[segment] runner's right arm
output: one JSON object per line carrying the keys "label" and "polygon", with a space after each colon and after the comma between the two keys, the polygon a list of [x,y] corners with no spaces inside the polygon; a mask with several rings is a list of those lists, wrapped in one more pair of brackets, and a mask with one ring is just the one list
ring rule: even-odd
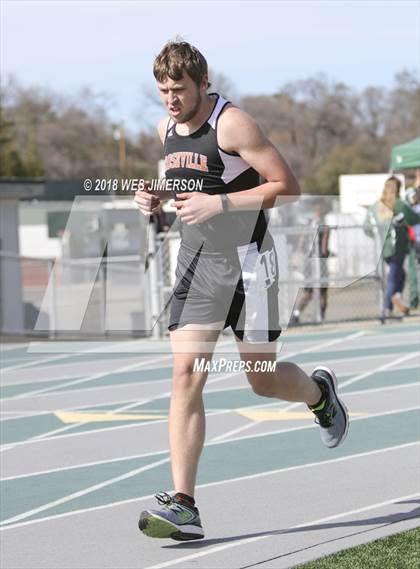
{"label": "runner's right arm", "polygon": [[[159,191],[152,191],[146,187],[150,185],[150,181],[145,181],[145,189],[136,191],[134,199],[135,202],[142,213],[149,216],[159,212],[163,203],[167,201],[173,197],[171,192]],[[166,135],[166,131],[169,119],[165,116],[159,123],[157,128],[162,144],[164,144]]]}

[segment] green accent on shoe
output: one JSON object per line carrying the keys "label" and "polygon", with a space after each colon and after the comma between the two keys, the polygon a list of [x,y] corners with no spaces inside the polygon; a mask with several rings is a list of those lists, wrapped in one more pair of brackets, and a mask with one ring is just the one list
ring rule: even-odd
{"label": "green accent on shoe", "polygon": [[142,531],[146,536],[156,538],[170,538],[173,534],[178,532],[178,528],[174,525],[169,522],[157,517],[151,515],[145,520],[146,524],[142,529]]}
{"label": "green accent on shoe", "polygon": [[337,380],[335,374],[330,368],[323,366],[317,366],[312,373],[311,376],[318,384],[325,395],[326,399],[321,409],[317,408],[312,410],[316,417],[315,422],[319,424],[321,439],[326,446],[330,448],[334,448],[338,446],[343,442],[347,435],[349,422],[347,409],[344,403],[339,397],[337,393]]}
{"label": "green accent on shoe", "polygon": [[186,541],[204,538],[204,532],[202,527],[198,510],[196,507],[191,508],[181,503],[165,492],[161,492],[155,495],[158,502],[161,507],[155,510],[146,510],[141,513],[139,521],[139,528],[146,536],[154,538],[170,538],[179,541]]}
{"label": "green accent on shoe", "polygon": [[325,407],[326,403],[327,400],[325,398],[320,405],[316,406],[309,406],[309,408],[313,411],[320,411]]}
{"label": "green accent on shoe", "polygon": [[178,513],[178,517],[181,522],[186,523],[193,520],[194,518],[194,517],[191,512],[187,511],[182,511]]}

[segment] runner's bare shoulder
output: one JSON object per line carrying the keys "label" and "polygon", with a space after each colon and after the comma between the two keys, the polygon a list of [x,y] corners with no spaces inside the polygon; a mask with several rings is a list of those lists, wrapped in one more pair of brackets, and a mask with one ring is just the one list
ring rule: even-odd
{"label": "runner's bare shoulder", "polygon": [[229,105],[221,114],[218,121],[217,137],[219,146],[229,152],[237,152],[242,143],[250,139],[260,138],[262,134],[255,120],[247,113],[243,110],[233,105]]}

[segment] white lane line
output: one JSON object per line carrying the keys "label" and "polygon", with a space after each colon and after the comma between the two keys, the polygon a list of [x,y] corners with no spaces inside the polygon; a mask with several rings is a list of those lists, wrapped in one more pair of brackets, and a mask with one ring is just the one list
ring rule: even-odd
{"label": "white lane line", "polygon": [[[54,410],[48,410],[32,412],[33,411],[10,411],[2,410],[1,415],[12,414],[19,414],[23,417],[29,417],[56,412]],[[83,393],[87,393],[98,389],[105,390],[110,390],[122,386],[131,385],[129,384],[115,384],[107,386],[88,388],[83,388]],[[162,380],[153,380],[141,382],[141,385],[146,385],[171,381],[170,379],[164,379]],[[134,400],[123,399],[125,400],[114,400],[105,402],[97,405],[108,405],[121,403]],[[404,369],[407,370],[419,369],[420,374],[420,368],[417,366],[403,365],[399,367],[399,371]],[[372,359],[377,359],[378,355],[370,356],[372,355],[358,358],[358,362],[365,361]],[[353,376],[354,372],[350,372],[343,373],[339,372],[339,377],[349,376]],[[334,360],[335,364],[349,361],[348,358],[342,359]],[[81,405],[76,408],[79,409],[95,406],[91,403],[86,405]],[[71,410],[75,409],[73,405],[69,407],[60,407],[60,410]],[[68,390],[67,394],[79,393],[81,390]],[[304,369],[310,366],[310,361],[305,363],[301,364]],[[0,417],[0,422],[3,420],[11,420],[8,418]],[[5,399],[0,400],[0,405],[3,405]],[[244,388],[249,390],[249,386],[247,383]]]}
{"label": "white lane line", "polygon": [[0,526],[17,522],[56,506],[61,505],[72,500],[121,481],[166,463],[170,461],[170,457],[154,462],[136,469],[124,474],[86,488],[68,495],[49,503],[5,520],[0,523]]}
{"label": "white lane line", "polygon": [[[241,441],[250,438],[254,438],[280,434],[293,431],[310,429],[314,429],[318,427],[318,425],[314,423],[309,425],[304,425],[282,429],[278,429],[236,437],[210,442],[209,444],[220,444],[234,442],[239,440]],[[409,407],[396,409],[390,411],[374,413],[368,415],[353,417],[352,422],[385,416],[402,413],[420,410],[419,405]]]}
{"label": "white lane line", "polygon": [[[350,341],[354,339],[362,336],[366,334],[365,330],[359,332],[350,334],[350,335],[313,346],[304,350],[300,351],[293,352],[284,356],[277,361],[281,361],[290,358],[296,355],[318,351],[325,347],[338,344],[346,341]],[[253,421],[245,424],[240,427],[236,428],[216,437],[211,440],[219,441],[229,437],[235,434],[249,429],[258,424],[258,423]],[[299,406],[303,403],[299,402],[298,403],[294,403],[287,406],[283,409],[286,412]]]}
{"label": "white lane line", "polygon": [[4,351],[8,351],[18,349],[20,349],[28,345],[27,343],[17,344],[8,345],[3,343],[0,348],[0,353]]}
{"label": "white lane line", "polygon": [[[289,328],[285,330],[284,337],[289,339],[289,342],[293,342],[296,343],[300,341],[304,342],[308,338],[316,340],[320,340],[324,335],[332,335],[337,332],[330,329],[322,331],[311,329],[305,332],[298,333],[294,333],[295,328]],[[418,325],[414,324],[410,325],[399,325],[393,326],[387,325],[386,330],[381,323],[379,326],[365,328],[365,333],[371,337],[392,336],[391,329],[395,328],[397,330],[404,328],[403,334],[411,334],[418,333]],[[354,326],[346,330],[347,334],[356,331]]]}
{"label": "white lane line", "polygon": [[[316,345],[301,351],[292,352],[291,354],[288,354],[277,360],[281,361],[285,359],[288,359],[296,355],[318,351],[328,346],[334,345],[360,337],[366,334],[366,331],[359,331],[361,332],[354,333],[347,336]],[[214,441],[219,441],[229,437],[234,434],[247,430],[259,423],[253,421],[229,431],[212,439]],[[299,406],[303,403],[299,402],[298,403],[294,403],[287,406],[283,409],[286,412]]]}
{"label": "white lane line", "polygon": [[[29,378],[28,376],[16,379],[12,377],[6,378],[2,378],[1,388],[5,388],[13,386],[27,387],[28,390],[32,389],[37,386],[41,382],[46,382],[52,385],[56,385],[56,389],[60,389],[59,383],[87,376],[87,371],[85,370],[74,371],[74,367],[73,370],[68,370],[67,372],[63,372],[63,370],[57,370],[57,374],[54,374],[47,377]],[[152,370],[161,369],[159,365],[149,367]],[[93,366],[97,363],[93,360],[85,363],[91,364]],[[46,368],[40,366],[39,370],[43,373]],[[76,363],[79,365],[84,363],[80,361]],[[2,398],[2,400],[6,400],[9,398]],[[161,362],[160,358],[157,363]],[[35,371],[35,369],[30,371]],[[138,360],[140,364],[140,360]]]}
{"label": "white lane line", "polygon": [[[111,349],[115,346],[128,345],[133,344],[135,345],[140,341],[136,340],[132,340],[125,342],[116,342],[106,343],[106,345],[102,347],[89,348],[85,350],[79,350],[75,352],[51,356],[37,360],[3,368],[2,371],[10,371],[29,367],[34,364],[36,365],[75,357],[82,356],[89,354],[95,354],[110,353],[128,357],[127,356],[126,352],[120,350],[115,352]],[[154,361],[159,362],[163,359],[166,360],[171,358],[172,354],[167,355],[157,354],[152,354],[154,358],[147,362]],[[32,392],[30,394],[42,393],[44,390]],[[232,341],[226,341],[221,343],[221,345],[227,344]],[[130,352],[131,357],[135,356],[135,352]]]}
{"label": "white lane line", "polygon": [[346,391],[343,395],[347,396],[360,395],[376,393],[387,391],[407,389],[408,388],[420,389],[420,384],[415,381],[411,381],[413,382],[406,383],[387,386],[367,389],[363,389],[354,391]]}
{"label": "white lane line", "polygon": [[[220,440],[221,441],[212,441],[207,444],[221,444],[245,440],[249,438],[254,438],[267,436],[280,434],[293,431],[318,428],[317,424],[313,423],[308,425],[304,425],[282,429],[276,429],[259,433],[250,434],[243,436]],[[352,422],[370,419],[380,417],[396,414],[420,410],[419,404],[408,407],[394,409],[389,411],[374,413],[367,415],[358,416],[352,418]]]}
{"label": "white lane line", "polygon": [[303,523],[293,527],[292,529],[295,529],[304,527],[311,526],[341,518],[346,516],[360,513],[368,511],[372,509],[398,503],[416,498],[420,495],[420,492],[416,492],[416,493],[388,500],[368,506],[351,510],[330,516],[321,519],[314,522],[314,521],[307,523]]}
{"label": "white lane line", "polygon": [[[105,414],[114,415],[122,412],[134,407],[137,407],[139,404],[144,405],[157,400],[169,398],[171,394],[171,390],[164,393],[157,396],[139,401],[134,401],[119,407],[116,409],[105,412]],[[62,427],[59,429],[55,430],[27,439],[27,441],[44,439],[57,433],[68,431],[78,427],[85,423],[81,422]],[[207,384],[212,384],[232,377],[236,373],[231,373],[229,374],[224,374],[220,376],[213,379],[207,381]]]}
{"label": "white lane line", "polygon": [[78,379],[69,381],[58,386],[56,385],[51,385],[47,387],[22,393],[11,397],[3,398],[2,401],[7,401],[26,398],[43,394],[53,391],[53,392],[69,386],[82,384],[114,374],[121,373],[132,370],[139,370],[146,366],[156,362],[160,362],[171,359],[172,355],[162,356],[158,358],[151,358],[141,362],[137,361],[137,362],[108,371],[98,373]]}
{"label": "white lane line", "polygon": [[[319,350],[324,347],[336,344],[343,341],[348,341],[357,337],[364,335],[366,331],[361,331],[342,338],[329,341],[306,349],[298,353],[306,353]],[[42,439],[63,432],[75,429],[84,423],[77,423],[60,428],[28,439],[30,441],[36,439]],[[68,385],[73,385],[87,382],[88,381],[110,375],[111,372],[106,372],[94,375],[89,378],[84,378],[61,385],[60,389]],[[129,409],[138,405],[138,402],[135,402],[106,413],[112,415]],[[143,401],[143,405],[153,401],[171,396],[171,391],[166,392],[157,397],[150,398],[149,400]],[[127,370],[136,368],[140,364],[136,363],[113,371],[112,373],[120,373]],[[207,385],[239,374],[231,373],[215,379],[207,381]],[[56,389],[53,387],[49,387],[24,395],[24,397],[41,393]],[[152,362],[142,362],[141,367],[147,365]],[[168,359],[172,358],[172,353],[171,355],[160,359]],[[284,357],[291,357],[296,354],[293,353]],[[13,399],[21,397],[20,394]],[[285,410],[290,409],[286,406]]]}
{"label": "white lane line", "polygon": [[[92,353],[105,353],[110,350],[109,345],[105,345],[107,346],[101,347],[90,348],[83,350],[78,350],[77,352],[68,354],[61,354],[27,362],[20,364],[18,364],[4,368],[2,368],[2,371],[13,371],[19,369],[23,369],[31,366],[49,362],[58,361],[72,357],[76,357],[81,356]],[[25,353],[32,354],[36,357],[37,352],[31,352],[28,344],[28,351]],[[119,342],[112,342],[111,345],[113,346],[119,344]],[[132,341],[127,342],[131,343]]]}
{"label": "white lane line", "polygon": [[[92,353],[100,353],[123,354],[127,352],[122,351],[114,352],[112,347],[116,345],[119,346],[121,342],[114,342],[109,346],[91,348],[73,353],[56,355],[41,359],[14,365],[3,368],[3,371],[11,371],[25,368],[45,363],[81,356]],[[327,347],[341,342],[345,339],[352,339],[352,337],[356,338],[364,335],[368,335],[369,339],[378,337],[380,339],[381,334],[374,335],[368,330],[360,331],[345,337],[346,338],[340,338],[325,342],[319,347]],[[291,357],[300,353],[303,353],[315,351],[320,348],[313,347],[311,348],[294,352],[286,357]],[[217,347],[219,348],[225,345],[231,344],[233,340],[227,340],[219,343]],[[136,344],[139,340],[132,340],[134,341],[123,342],[124,345]],[[290,347],[286,341],[282,346]],[[312,338],[308,338],[309,342]],[[134,354],[134,352],[130,352],[130,354]],[[291,339],[291,345],[293,342]]]}
{"label": "white lane line", "polygon": [[[346,386],[352,384],[376,373],[384,371],[397,365],[414,357],[419,356],[420,352],[416,352],[413,354],[407,354],[388,363],[380,366],[372,370],[356,376],[340,384],[339,387],[341,389]],[[214,440],[222,440],[231,436],[252,428],[259,423],[252,421],[215,438]],[[301,402],[297,402],[289,405],[283,409],[284,413],[305,404]],[[266,406],[274,405],[277,403],[271,403]]]}
{"label": "white lane line", "polygon": [[2,372],[8,372],[27,368],[35,365],[52,362],[62,360],[71,357],[66,354],[64,355],[54,356],[38,359],[33,360],[26,362],[2,368]]}
{"label": "white lane line", "polygon": [[[359,331],[343,338],[334,339],[321,344],[317,344],[306,349],[305,350],[297,351],[287,354],[279,359],[283,359],[286,357],[292,357],[299,354],[308,353],[348,340],[359,337],[366,334],[366,331]],[[103,348],[91,348],[81,353],[60,355],[36,361],[28,362],[7,368],[3,368],[3,371],[21,368],[24,367],[28,367],[32,364],[35,364],[67,358],[75,356],[80,356],[92,353],[98,353],[107,349]],[[37,390],[31,391],[7,398],[3,398],[3,400],[7,400],[25,397],[49,392],[49,391],[70,385],[76,385],[92,379],[96,379],[96,375],[93,376],[72,381],[57,387],[52,386]],[[172,358],[172,354],[158,357],[147,361],[145,365],[155,362],[160,362],[163,360],[167,360]],[[226,341],[218,343],[218,348],[231,343],[231,341]],[[118,369],[112,371],[112,373],[118,372]],[[284,343],[280,345],[283,347]]]}
{"label": "white lane line", "polygon": [[[64,373],[60,369],[60,374],[47,377],[30,378],[26,376],[26,377],[16,379],[13,376],[8,378],[4,377],[2,378],[1,389],[6,388],[12,386],[27,386],[28,389],[32,389],[40,382],[44,382],[59,383],[60,381],[64,381],[73,379],[80,378],[83,372],[78,373],[73,371],[68,371]],[[45,368],[39,368],[44,372]],[[0,399],[4,400],[5,398]]]}
{"label": "white lane line", "polygon": [[[147,427],[159,423],[166,423],[168,419],[149,421],[136,425],[129,424],[90,430],[81,432],[61,435],[49,438],[33,438],[18,442],[7,444],[0,447],[0,453],[4,451],[28,444],[61,439],[62,438],[82,436],[88,435],[100,432],[110,431],[114,431],[118,429],[123,429],[136,427],[137,428]],[[408,408],[402,408],[382,413],[374,413],[367,416],[359,417],[353,417],[352,421],[373,417],[402,412],[418,409],[418,406],[412,406]],[[260,434],[248,435],[244,437],[232,438],[227,439],[223,438],[222,442],[229,442],[235,440],[250,438],[272,434],[287,432],[281,429],[265,432]],[[241,409],[255,408],[256,409],[271,407],[274,404],[270,403],[269,404],[253,405],[246,407],[241,407]],[[232,412],[231,408],[223,411],[211,413],[212,416],[227,414]],[[294,430],[310,428],[313,428],[317,425],[304,426],[291,428],[290,430]]]}
{"label": "white lane line", "polygon": [[[164,450],[154,451],[126,456],[76,464],[56,468],[52,468],[48,470],[42,470],[25,474],[19,474],[16,476],[0,477],[0,481],[9,480],[15,480],[18,478],[26,478],[30,476],[38,476],[44,474],[49,474],[53,472],[61,472],[75,468],[84,468],[88,466],[96,466],[100,464],[106,464],[110,462],[115,462],[156,455],[168,453],[170,449],[162,449]],[[376,387],[372,389],[365,389],[361,391],[348,391],[345,395],[363,395],[366,393],[375,393],[383,391],[391,391],[397,389],[415,388],[420,389],[419,385],[415,383],[404,383],[400,385],[393,385],[386,387]],[[235,413],[238,409],[211,409],[216,414],[222,414],[228,412]],[[274,431],[277,433],[286,433],[297,428],[292,426],[291,428]],[[249,407],[241,407],[241,409],[252,409],[255,407],[251,406]],[[229,439],[229,442],[243,439],[239,437],[236,439]],[[307,427],[315,428],[316,424],[312,424]],[[163,423],[167,421],[159,421],[159,423]],[[419,407],[409,408],[416,409]],[[372,415],[368,415],[368,417],[372,417]],[[214,444],[210,442],[206,444]],[[148,411],[152,411],[150,408]],[[155,411],[161,411],[159,409]]]}
{"label": "white lane line", "polygon": [[[328,465],[335,463],[343,462],[359,458],[368,457],[387,452],[418,446],[420,441],[406,443],[365,452],[357,453],[342,457],[300,465],[261,472],[256,474],[248,475],[197,485],[196,488],[204,488],[240,482],[257,478],[265,477],[313,467]],[[38,523],[82,513],[91,512],[103,509],[150,499],[154,495],[147,495],[136,498],[133,498],[99,506],[67,512],[29,521],[5,525],[0,525],[0,532],[36,523]],[[157,463],[154,462],[141,468],[153,468]],[[126,478],[130,477],[130,471],[124,475]],[[169,458],[158,462],[164,464]],[[44,511],[49,504],[43,505]],[[101,484],[106,484],[110,481],[106,481]],[[25,515],[29,512],[25,512],[20,515]],[[86,490],[80,491],[86,493]],[[7,520],[2,523],[7,523]]]}
{"label": "white lane line", "polygon": [[[158,451],[152,451],[145,453],[100,460],[54,468],[46,470],[33,472],[7,477],[0,477],[0,481],[12,480],[22,478],[47,474],[74,469],[81,468],[122,461],[169,453],[169,449],[165,449]],[[420,385],[413,383],[408,383],[395,386],[350,392],[346,393],[346,395],[358,395],[368,393],[372,393],[391,390],[409,388],[415,388],[420,389]],[[292,427],[290,428],[268,433],[268,434],[279,433],[285,433],[296,429],[296,427]],[[241,440],[249,437],[239,437],[235,439],[231,439],[225,442],[232,442],[236,440]],[[315,423],[308,426],[303,426],[303,428],[316,428]],[[215,414],[227,411],[225,410],[215,410]],[[208,442],[206,446],[214,444],[214,442]],[[413,407],[409,410],[420,408],[420,407]],[[231,409],[230,412],[236,411],[235,409]],[[364,418],[373,417],[370,414],[369,416]],[[243,407],[240,409],[245,409],[248,407]]]}
{"label": "white lane line", "polygon": [[[151,338],[124,340],[106,340],[91,342],[89,340],[63,341],[57,341],[38,343],[38,346],[47,346],[43,349],[34,349],[30,344],[28,348],[28,353],[35,354],[53,353],[75,355],[80,355],[81,351],[79,346],[88,343],[93,343],[94,347],[88,349],[93,353],[101,353],[106,352],[110,354],[125,357],[132,356],[136,356],[140,354],[157,355],[163,353],[170,353],[170,340],[168,336],[167,339],[155,340]],[[232,337],[220,336],[220,345],[225,345],[229,343],[234,344],[234,338],[232,334]],[[132,350],[129,346],[133,346]],[[52,351],[51,347],[55,348]]]}
{"label": "white lane line", "polygon": [[[0,403],[7,402],[11,400],[22,398],[33,394],[30,392],[26,392],[26,393],[0,399]],[[82,392],[87,393],[94,390],[103,389],[114,389],[121,384],[108,385],[110,386],[88,388],[84,388]],[[337,359],[331,358],[328,360],[334,364],[346,362],[354,360],[354,355],[351,356]],[[358,357],[358,362],[378,359],[380,357],[384,356],[380,354],[374,354],[372,355]],[[60,394],[59,389],[65,386],[64,384],[59,386],[51,387],[51,391],[57,391],[57,393],[52,393],[52,395]],[[63,392],[70,395],[74,393],[79,393],[81,390],[76,389],[74,390],[67,390]],[[311,365],[311,362],[304,362],[300,364],[303,368]],[[295,353],[291,354],[288,354],[279,359],[286,359],[297,354]],[[116,369],[109,372],[111,375],[119,370]],[[80,382],[86,381],[86,378],[82,378]],[[240,376],[242,372],[235,374]],[[71,383],[75,383],[79,380],[76,380]],[[37,391],[32,393],[36,394],[39,392]],[[41,393],[41,398],[45,393]],[[161,357],[158,362],[162,361]],[[385,354],[388,358],[390,356]],[[311,347],[311,351],[314,351]],[[139,367],[141,364],[139,361]],[[59,379],[65,379],[64,377]],[[13,383],[8,385],[14,385]],[[113,403],[111,400],[109,403]]]}
{"label": "white lane line", "polygon": [[315,345],[300,351],[298,350],[293,352],[289,354],[286,354],[278,359],[279,362],[287,358],[293,357],[297,355],[319,351],[327,347],[341,343],[346,341],[350,341],[357,338],[365,335],[367,331],[363,330],[349,335],[341,338],[337,338],[320,344],[315,344]]}
{"label": "white lane line", "polygon": [[[80,426],[85,424],[82,422],[78,423],[75,423],[34,436],[22,441],[0,446],[0,452],[4,452],[17,446],[34,441],[44,440],[54,435],[78,428]],[[143,400],[138,400],[111,410],[105,412],[106,415],[113,415],[137,406],[140,404],[143,405],[161,399],[165,399],[171,395],[171,391],[168,391],[158,396]],[[212,384],[230,378],[238,373],[228,373],[207,381],[207,384]],[[139,364],[132,364],[132,366],[126,366],[131,367]],[[167,422],[166,418],[163,422]],[[143,423],[147,425],[151,423]],[[130,424],[125,426],[131,426]],[[94,432],[92,429],[90,432]]]}
{"label": "white lane line", "polygon": [[48,474],[70,470],[102,465],[105,464],[118,462],[122,462],[135,459],[143,458],[151,456],[156,457],[160,455],[164,455],[169,453],[169,449],[158,451],[152,451],[135,455],[127,456],[116,458],[90,462],[86,463],[61,467],[40,471],[1,478],[0,482],[13,480]]}
{"label": "white lane line", "polygon": [[[86,377],[70,381],[59,386],[53,385],[36,390],[27,392],[10,397],[1,399],[4,401],[8,401],[18,399],[27,398],[30,396],[35,396],[53,391],[59,390],[66,386],[77,385],[118,373],[134,369],[140,369],[152,363],[162,363],[160,362],[171,360],[173,356],[172,353],[166,355],[160,354],[148,359],[144,361],[137,362],[128,366],[120,367],[107,372],[103,372]],[[97,352],[97,349],[92,348],[80,354],[67,354],[55,357],[61,359],[77,355],[84,355],[91,352]],[[231,341],[221,341],[219,346],[225,346],[231,343]]]}
{"label": "white lane line", "polygon": [[398,502],[409,500],[419,496],[419,491],[418,493],[397,497],[386,501],[373,504],[360,508],[346,511],[335,515],[308,521],[304,523],[292,526],[286,529],[273,532],[269,532],[266,534],[250,538],[240,539],[234,542],[208,548],[203,551],[174,559],[170,561],[146,567],[143,569],[162,569],[176,565],[183,562],[190,562],[200,558],[232,548],[241,546],[273,537],[277,535],[287,534],[291,530],[306,527],[312,527],[326,522],[369,511],[394,504]]}
{"label": "white lane line", "polygon": [[[117,340],[105,339],[92,341],[87,339],[65,340],[49,340],[42,342],[30,342],[28,345],[28,353],[37,355],[41,355],[46,353],[50,354],[54,353],[76,355],[84,351],[83,346],[89,344],[93,346],[91,350],[96,351],[101,353],[105,351],[114,354],[127,354],[127,347],[133,344],[136,349],[136,354],[143,345],[145,341],[144,339],[125,339]],[[111,348],[114,346],[117,347],[115,351]]]}
{"label": "white lane line", "polygon": [[[366,378],[375,374],[383,372],[412,358],[418,356],[420,352],[416,352],[414,353],[406,355],[391,361],[365,373],[357,375],[350,379],[339,384],[338,386],[340,391],[344,387]],[[416,365],[415,367],[400,368],[403,369],[418,369]],[[340,395],[346,395],[353,392],[346,391]],[[353,375],[351,374],[342,374],[338,374],[342,377],[344,375]],[[275,405],[275,403],[271,403],[266,406],[271,406]],[[370,390],[360,390],[368,392]],[[397,385],[392,387],[398,387],[398,383]],[[299,403],[302,405],[304,403]]]}
{"label": "white lane line", "polygon": [[[97,347],[86,350],[73,352],[65,354],[61,354],[56,356],[51,356],[37,360],[3,368],[2,371],[11,371],[17,369],[23,369],[34,364],[47,363],[53,361],[57,361],[89,353],[100,353],[104,351],[117,354],[125,354],[128,352],[119,350],[115,353],[108,345],[104,347]],[[43,352],[38,350],[32,351],[29,349],[33,346],[43,345],[43,343],[31,342],[12,346],[2,345],[0,351],[7,351],[21,348],[27,346],[28,348],[27,353],[35,356]],[[310,333],[304,334],[292,334],[289,336],[291,344],[296,340],[294,338],[318,337],[324,334],[329,334],[332,332],[328,330],[324,332],[318,332],[312,335]],[[363,332],[364,333],[369,335],[369,337],[376,336],[380,336],[384,333],[380,331],[376,333],[369,329]],[[123,342],[124,345],[128,345],[132,343],[135,345],[140,341],[137,340],[133,340],[131,341]],[[407,330],[407,334],[417,333],[417,329],[412,330]],[[112,342],[112,346],[118,345],[122,344],[119,342]],[[399,324],[396,328],[402,328]],[[230,339],[226,343],[231,341]]]}
{"label": "white lane line", "polygon": [[[59,411],[76,411],[87,408],[91,409],[115,404],[116,405],[124,403],[133,402],[135,399],[140,404],[141,400],[130,397],[129,399],[125,398],[120,400],[116,399],[100,403],[92,403],[74,406],[74,405],[67,407],[61,407],[58,409],[30,411],[5,410],[1,410],[0,422],[8,421],[16,419],[36,417],[37,416],[49,414],[53,414]],[[171,379],[159,379],[161,380],[139,381],[137,385],[151,385],[171,382]],[[117,387],[126,387],[130,386],[133,387],[137,384],[131,382],[129,383],[112,385],[110,386],[104,386],[100,388],[101,390],[114,389]],[[16,417],[8,417],[4,415],[16,415]],[[85,391],[92,391],[88,387]],[[0,401],[0,406],[2,405],[2,401]]]}
{"label": "white lane line", "polygon": [[[83,378],[80,380],[75,380],[66,384],[61,385],[60,387],[64,387],[65,385],[69,385],[88,381],[99,377],[103,377],[109,375],[113,373],[118,373],[132,369],[139,365],[139,369],[143,366],[147,365],[152,362],[148,361],[134,364],[120,368],[111,372],[105,372],[100,374],[96,374],[88,378]],[[403,356],[399,359],[395,360],[368,372],[362,374],[351,380],[351,383],[357,381],[375,373],[379,371],[383,371],[387,369],[392,366],[407,360],[419,354],[417,351],[416,353]],[[45,389],[23,394],[9,398],[3,399],[3,401],[7,400],[20,398],[32,394],[36,394],[41,393],[47,391],[57,389],[54,387],[49,388],[45,388]],[[356,333],[346,337],[337,339],[332,342],[336,343],[351,339],[361,335],[365,333],[363,330],[362,332]],[[323,346],[317,345],[300,352],[301,353],[318,350],[318,349]],[[250,423],[239,428],[245,430],[252,427],[255,423]],[[291,409],[300,405],[301,403],[295,403],[290,406],[290,410]],[[228,436],[234,432],[234,431],[227,433],[223,436]],[[350,383],[346,382],[340,386],[342,387]],[[166,360],[172,357],[171,355],[165,357]],[[3,451],[6,448],[10,448],[9,445],[6,447],[2,447]],[[284,357],[290,357],[296,354],[292,354]],[[230,374],[229,377],[236,375],[240,374]],[[35,438],[39,438],[42,436],[37,436]],[[332,340],[327,343],[331,344]],[[151,401],[155,398],[153,398],[149,401]],[[44,435],[48,437],[48,434]],[[210,380],[208,383],[212,382]],[[277,403],[273,403],[274,405]]]}
{"label": "white lane line", "polygon": [[[206,447],[221,444],[225,444],[250,439],[282,434],[297,431],[317,428],[317,424],[313,423],[312,424],[271,430],[257,433],[220,440],[212,439],[204,445]],[[394,409],[390,411],[374,413],[367,415],[358,416],[353,418],[352,422],[402,413],[420,410],[420,407],[417,405],[403,408]],[[56,438],[62,438],[83,435],[87,432],[82,433],[75,433]],[[149,422],[140,426],[166,422],[166,421],[159,421]],[[32,441],[35,442],[41,442],[51,440],[55,442],[55,438],[53,439],[43,439]],[[225,410],[220,412],[215,412],[213,416],[225,414]],[[162,452],[169,452],[169,450],[164,451],[157,451],[156,454],[160,454]],[[107,460],[103,461],[99,463],[107,462]],[[89,433],[96,432],[92,430]],[[24,442],[19,444],[25,444]],[[18,442],[15,446],[18,446]]]}
{"label": "white lane line", "polygon": [[[39,410],[35,412],[31,411],[19,411],[13,410],[9,411],[3,410],[0,411],[1,415],[20,415],[15,417],[0,417],[0,422],[5,421],[10,421],[16,419],[36,417],[42,415],[53,414],[59,411],[77,411],[81,409],[94,409],[105,406],[123,404],[134,401],[134,400],[131,396],[129,399],[125,398],[120,400],[115,400],[98,403],[92,403],[74,406],[74,405],[67,407],[60,407],[59,409],[49,410]],[[145,382],[148,384],[155,384],[166,383],[172,380],[169,379],[165,379],[161,380],[156,380]],[[141,404],[141,399],[135,399],[137,401]],[[101,389],[106,389],[105,387]]]}
{"label": "white lane line", "polygon": [[[47,470],[18,475],[0,479],[5,480],[33,476],[72,469],[104,464],[110,462],[121,461],[167,453],[169,453],[169,449],[165,449],[158,451],[154,451],[138,454],[73,465]],[[260,433],[224,439],[219,441],[215,438],[205,443],[205,446],[211,446],[215,444],[220,444],[269,435],[281,434],[304,429],[314,429],[318,427],[314,422],[310,424],[267,431]],[[407,408],[401,408],[394,410],[361,416],[359,417],[354,417],[352,421],[360,420],[392,414],[420,409],[418,405]],[[352,392],[348,392],[349,395],[355,395],[362,394],[368,392],[417,387],[412,383],[399,386]],[[33,442],[43,442],[58,439],[87,434],[88,432],[64,435],[50,439],[33,440]],[[236,409],[224,410],[215,410],[212,415],[221,415],[236,411]],[[158,423],[165,423],[167,420],[158,420],[140,424],[139,427],[148,426]],[[240,409],[258,408],[260,407],[248,406]],[[99,432],[106,429],[90,431],[88,433]],[[22,444],[26,443],[23,440]]]}
{"label": "white lane line", "polygon": [[[63,411],[72,411],[76,412],[82,409],[93,409],[97,410],[97,408],[114,404],[116,405],[121,404],[126,404],[135,402],[139,405],[144,403],[142,399],[133,399],[132,397],[129,399],[115,400],[102,403],[88,404],[82,405],[75,407],[73,405],[69,407],[61,407],[57,410],[40,410],[34,413],[27,411],[1,411],[1,415],[17,415],[12,417],[0,417],[0,422],[11,421],[16,419],[29,418],[43,415],[52,414]],[[171,382],[171,379],[163,379],[161,380],[154,380],[141,382],[141,385],[151,385]],[[209,390],[208,393],[212,393],[222,391],[226,391],[240,389],[249,389],[248,385],[232,388],[225,388],[218,390]],[[115,385],[101,388],[102,389],[115,388]],[[132,385],[130,384],[122,384],[125,385]]]}
{"label": "white lane line", "polygon": [[411,354],[407,354],[393,361],[380,366],[373,371],[366,372],[346,381],[341,384],[340,388],[350,385],[375,373],[384,371],[408,360],[414,357],[420,357],[420,350]]}

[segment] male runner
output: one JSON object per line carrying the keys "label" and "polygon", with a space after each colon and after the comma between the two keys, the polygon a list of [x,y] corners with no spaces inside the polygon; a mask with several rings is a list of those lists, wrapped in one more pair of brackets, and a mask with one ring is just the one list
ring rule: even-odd
{"label": "male runner", "polygon": [[[173,482],[176,493],[172,496],[162,493],[156,495],[160,508],[142,511],[139,523],[140,530],[149,537],[183,540],[203,539],[204,534],[194,496],[197,468],[205,437],[205,415],[202,395],[208,372],[194,370],[195,358],[210,360],[221,329],[231,326],[235,334],[240,356],[245,361],[276,361],[276,340],[281,332],[278,320],[277,293],[277,262],[271,237],[268,233],[264,210],[275,206],[279,199],[296,199],[300,192],[295,176],[276,148],[268,141],[252,118],[217,94],[208,94],[208,74],[206,60],[196,48],[185,42],[176,41],[166,44],[155,60],[153,69],[163,103],[169,115],[159,123],[158,130],[164,149],[167,180],[195,180],[202,184],[202,191],[179,192],[175,204],[182,228],[182,237],[177,266],[177,281],[172,298],[169,329],[173,355],[173,383],[169,417],[169,433]],[[345,439],[348,427],[347,410],[336,394],[336,375],[329,369],[319,365],[310,376],[291,362],[276,363],[275,372],[257,372],[253,366],[246,376],[254,392],[262,396],[306,403],[315,414],[324,444],[335,448]],[[149,215],[158,212],[163,199],[147,191],[139,191],[134,198],[142,214]],[[259,174],[267,181],[259,184]]]}

